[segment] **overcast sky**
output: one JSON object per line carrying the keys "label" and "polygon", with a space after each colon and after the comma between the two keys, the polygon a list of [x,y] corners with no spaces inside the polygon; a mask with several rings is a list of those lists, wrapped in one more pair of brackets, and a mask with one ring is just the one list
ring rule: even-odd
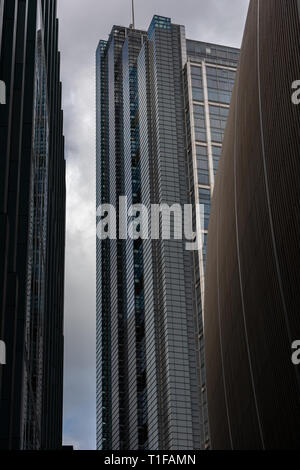
{"label": "overcast sky", "polygon": [[[131,21],[131,0],[58,0],[58,14],[60,21],[61,76],[63,85],[64,131],[66,140],[67,180],[67,235],[66,258],[65,321],[65,363],[64,438],[65,444],[72,444],[78,449],[94,449],[96,444],[95,366],[95,332],[96,328],[95,309],[95,67],[95,51],[99,40],[107,38],[113,24],[128,26]],[[147,29],[154,14],[171,17],[173,23],[185,25],[187,38],[240,47],[249,0],[135,0],[135,10],[136,27]]]}

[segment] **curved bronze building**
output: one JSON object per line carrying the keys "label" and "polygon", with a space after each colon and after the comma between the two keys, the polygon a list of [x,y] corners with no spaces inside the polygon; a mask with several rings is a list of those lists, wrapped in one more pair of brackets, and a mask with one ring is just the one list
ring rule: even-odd
{"label": "curved bronze building", "polygon": [[300,449],[300,367],[292,364],[292,342],[300,339],[300,142],[300,106],[292,103],[292,84],[300,78],[300,29],[299,0],[251,0],[249,9],[237,78],[235,84],[215,189],[209,229],[205,303],[205,330],[209,419],[213,449]]}

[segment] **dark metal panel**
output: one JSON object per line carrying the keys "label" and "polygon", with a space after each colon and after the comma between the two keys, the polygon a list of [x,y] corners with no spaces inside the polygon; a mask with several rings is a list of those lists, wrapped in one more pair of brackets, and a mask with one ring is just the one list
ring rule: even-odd
{"label": "dark metal panel", "polygon": [[299,206],[300,194],[299,134],[300,118],[299,108],[291,102],[291,85],[300,75],[300,29],[296,0],[285,2],[265,0],[251,1],[242,48],[239,70],[225,136],[222,156],[217,178],[209,230],[205,309],[205,328],[209,413],[213,448],[255,449],[260,448],[299,448],[300,403],[299,370],[291,363],[291,342],[300,337],[300,298],[299,294],[300,276],[299,242],[300,230]]}

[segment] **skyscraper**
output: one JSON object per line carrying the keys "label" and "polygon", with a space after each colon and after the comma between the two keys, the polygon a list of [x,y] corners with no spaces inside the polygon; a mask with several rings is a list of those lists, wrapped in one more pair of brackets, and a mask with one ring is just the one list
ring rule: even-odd
{"label": "skyscraper", "polygon": [[[209,430],[207,418],[202,313],[203,278],[200,285],[200,273],[204,273],[202,243],[194,257],[182,240],[130,240],[124,234],[117,239],[97,240],[97,436],[99,449],[200,449],[209,447]],[[151,212],[151,204],[183,205],[198,202],[200,194],[208,218],[210,201],[214,180],[214,159],[216,169],[238,56],[238,50],[209,44],[186,40],[184,27],[173,24],[169,18],[154,16],[148,32],[117,26],[113,27],[108,42],[100,41],[96,55],[97,85],[97,206],[109,203],[116,207],[122,217],[127,207],[119,207],[119,196],[127,196],[127,204],[142,204]],[[194,212],[194,221],[201,227]],[[117,221],[117,233],[122,224]],[[207,230],[206,225],[203,229],[204,237]]]}
{"label": "skyscraper", "polygon": [[300,79],[300,6],[298,1],[252,0],[250,4],[237,76],[224,140],[222,157],[219,168],[209,229],[205,303],[205,326],[208,402],[212,447],[216,449],[299,449],[300,409],[300,369],[292,360],[292,344],[300,339],[300,257],[299,250],[300,228],[299,208],[300,194],[300,166],[299,159],[300,137],[300,106],[292,97],[295,81]]}
{"label": "skyscraper", "polygon": [[0,106],[0,140],[1,168],[0,199],[1,209],[0,295],[1,309],[0,337],[6,346],[6,365],[0,368],[0,449],[53,449],[61,447],[62,441],[63,342],[64,261],[65,225],[65,171],[63,125],[63,115],[61,109],[60,58],[58,50],[58,21],[56,17],[56,1],[0,0],[0,78],[6,85],[6,103]]}
{"label": "skyscraper", "polygon": [[[203,327],[204,300],[207,239],[211,200],[213,193],[219,158],[221,154],[223,137],[226,125],[239,55],[239,50],[219,45],[187,40],[187,55],[188,59],[184,72],[185,108],[189,189],[192,203],[194,208],[193,219],[198,235],[198,249],[193,252],[193,266],[194,308],[199,342],[200,394],[202,417],[201,448],[208,448],[210,444],[210,437],[207,404],[205,352],[205,343]],[[199,203],[202,207],[202,219],[197,216],[195,209]]]}

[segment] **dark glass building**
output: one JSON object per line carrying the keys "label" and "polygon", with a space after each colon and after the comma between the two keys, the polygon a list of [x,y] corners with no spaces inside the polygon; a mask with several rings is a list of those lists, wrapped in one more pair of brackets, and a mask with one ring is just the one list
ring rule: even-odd
{"label": "dark glass building", "polygon": [[250,4],[239,65],[223,146],[223,151],[218,171],[209,227],[205,303],[205,328],[208,404],[212,449],[300,449],[300,368],[292,363],[292,343],[300,338],[300,254],[299,250],[300,230],[300,162],[299,158],[300,140],[300,108],[292,100],[292,85],[300,76],[300,21],[298,1],[252,0]]}
{"label": "dark glass building", "polygon": [[6,344],[6,365],[0,367],[0,449],[56,449],[62,446],[63,343],[64,263],[65,228],[65,171],[63,125],[63,116],[61,108],[60,57],[58,50],[58,21],[56,17],[56,0],[0,0],[0,80],[6,84],[6,103],[0,106],[0,240],[0,338]]}
{"label": "dark glass building", "polygon": [[[200,286],[200,269],[203,274],[203,242],[195,254],[186,250],[184,240],[130,240],[122,233],[117,240],[97,240],[97,431],[98,449],[163,449],[177,450],[210,448],[207,412],[202,311],[204,281]],[[186,40],[184,27],[173,24],[169,18],[154,16],[148,32],[114,25],[108,41],[100,41],[96,55],[97,88],[97,207],[110,202],[121,215],[127,209],[119,206],[119,196],[127,196],[127,205],[142,204],[151,212],[151,204],[179,204],[198,203],[200,194],[205,200],[207,217],[231,94],[239,51],[226,47]],[[207,232],[207,227],[203,227],[203,239]],[[200,220],[195,221],[201,232]],[[117,232],[120,227],[118,217]]]}

